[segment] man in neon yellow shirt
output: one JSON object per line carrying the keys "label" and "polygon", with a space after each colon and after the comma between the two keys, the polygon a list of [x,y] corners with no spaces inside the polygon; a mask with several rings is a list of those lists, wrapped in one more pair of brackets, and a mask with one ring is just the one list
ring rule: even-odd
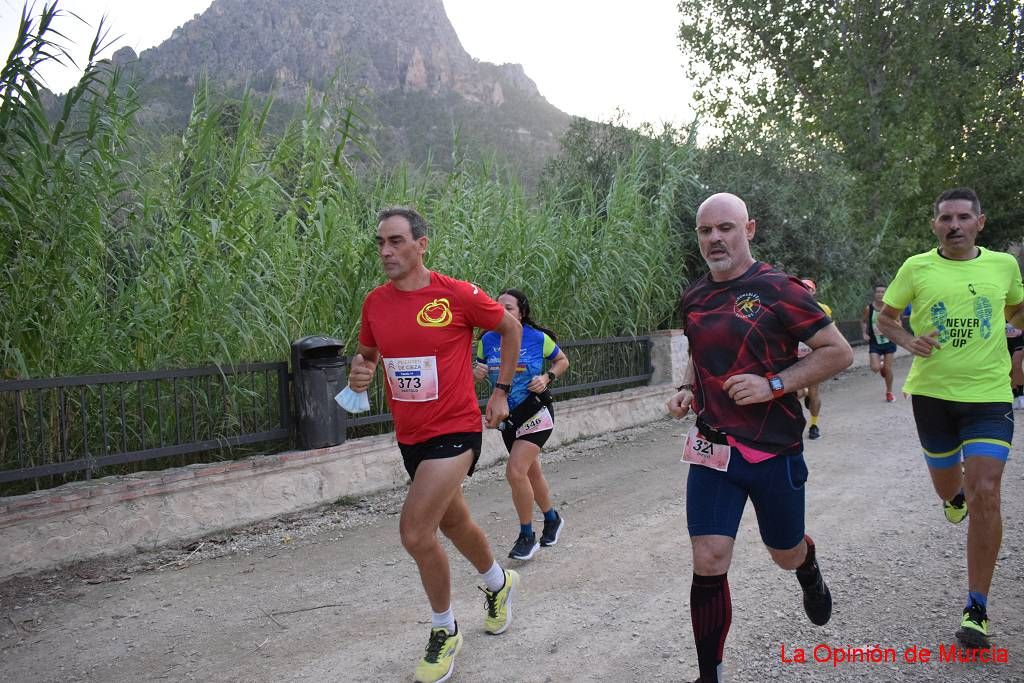
{"label": "man in neon yellow shirt", "polygon": [[[1012,395],[1008,379],[1010,364],[1005,348],[1003,319],[1024,324],[1024,290],[1018,265],[1014,257],[974,245],[986,221],[976,194],[966,187],[943,191],[934,204],[932,228],[940,243],[939,248],[907,258],[887,290],[877,324],[884,335],[916,356],[902,391],[912,395],[915,421],[934,489],[942,499],[947,520],[959,524],[970,510],[967,547],[968,596],[957,638],[969,647],[989,647],[987,598],[1002,537],[1000,502],[1001,479],[1013,434]],[[900,311],[912,303],[911,327],[922,334],[914,336],[900,326]]]}

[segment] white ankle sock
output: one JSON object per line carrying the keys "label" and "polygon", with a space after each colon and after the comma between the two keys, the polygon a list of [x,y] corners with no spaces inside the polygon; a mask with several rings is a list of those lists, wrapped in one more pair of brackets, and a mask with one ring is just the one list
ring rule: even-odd
{"label": "white ankle sock", "polygon": [[455,620],[451,606],[444,612],[440,613],[432,612],[431,615],[432,628],[445,628],[450,635],[454,634],[456,629]]}
{"label": "white ankle sock", "polygon": [[487,571],[480,574],[487,587],[491,592],[495,592],[503,588],[505,580],[504,571],[495,561]]}

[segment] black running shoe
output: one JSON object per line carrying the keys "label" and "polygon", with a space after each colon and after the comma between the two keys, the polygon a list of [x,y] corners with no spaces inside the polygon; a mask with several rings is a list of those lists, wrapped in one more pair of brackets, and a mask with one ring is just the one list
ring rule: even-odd
{"label": "black running shoe", "polygon": [[976,603],[972,601],[971,605],[964,610],[960,629],[956,633],[957,639],[965,646],[971,648],[986,648],[990,647],[988,632],[989,623],[985,609]]}
{"label": "black running shoe", "polygon": [[814,583],[809,587],[803,587],[803,606],[810,621],[815,625],[822,626],[828,623],[831,617],[832,609],[832,599],[830,591],[823,578],[819,569]]}
{"label": "black running shoe", "polygon": [[545,520],[543,530],[540,541],[540,545],[544,547],[553,546],[557,544],[561,532],[564,527],[564,520],[556,510],[556,519],[552,521]]}
{"label": "black running shoe", "polygon": [[512,550],[509,554],[509,558],[520,560],[528,560],[532,558],[540,546],[537,542],[535,533],[526,534],[521,532]]}
{"label": "black running shoe", "polygon": [[812,440],[820,438],[820,431],[818,425],[811,425],[808,431],[808,438]]}

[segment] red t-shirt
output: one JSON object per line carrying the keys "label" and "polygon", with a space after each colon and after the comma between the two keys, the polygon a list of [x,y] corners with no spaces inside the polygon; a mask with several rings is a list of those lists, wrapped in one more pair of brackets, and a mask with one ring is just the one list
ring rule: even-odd
{"label": "red t-shirt", "polygon": [[472,370],[474,328],[494,329],[504,316],[504,308],[475,285],[431,271],[429,286],[413,291],[400,291],[390,282],[373,289],[363,303],[359,343],[379,350],[398,442],[410,446],[444,434],[482,431],[481,414],[477,403]]}

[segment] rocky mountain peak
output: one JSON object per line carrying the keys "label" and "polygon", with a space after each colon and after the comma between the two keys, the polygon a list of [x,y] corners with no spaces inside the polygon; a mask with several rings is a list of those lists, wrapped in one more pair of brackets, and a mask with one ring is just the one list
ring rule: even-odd
{"label": "rocky mountain peak", "polygon": [[476,61],[464,49],[439,0],[216,0],[209,9],[175,30],[167,42],[143,52],[139,58],[150,76],[192,79],[201,69],[230,86],[249,85],[259,91],[303,91],[306,83],[321,84],[337,73],[348,82],[357,82],[380,94],[397,90],[438,94],[453,92],[476,102],[504,101],[504,91],[513,88],[534,99],[542,96],[519,64],[497,67]]}

